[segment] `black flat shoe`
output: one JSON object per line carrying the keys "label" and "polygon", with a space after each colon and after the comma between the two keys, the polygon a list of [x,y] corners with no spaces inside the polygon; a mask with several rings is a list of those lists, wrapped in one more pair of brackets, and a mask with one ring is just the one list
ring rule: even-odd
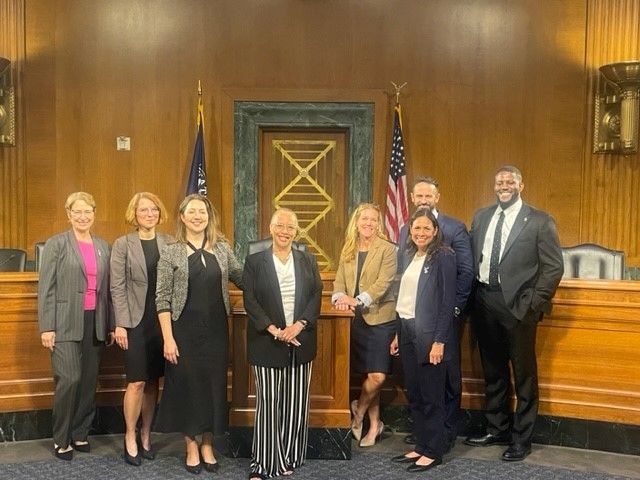
{"label": "black flat shoe", "polygon": [[73,449],[69,449],[68,451],[61,451],[63,450],[67,448],[68,447],[58,447],[54,445],[54,454],[58,459],[66,461],[71,461],[73,457]]}
{"label": "black flat shoe", "polygon": [[124,458],[126,463],[130,465],[135,466],[137,467],[141,465],[142,461],[141,456],[139,451],[136,456],[131,456],[128,452],[126,442],[126,440],[124,440]]}
{"label": "black flat shoe", "polygon": [[398,455],[391,458],[391,461],[395,463],[413,463],[420,458],[420,456],[410,457],[408,457],[404,455]]}
{"label": "black flat shoe", "polygon": [[73,449],[81,453],[90,453],[91,449],[90,445],[87,441],[87,443],[74,443],[73,445]]}
{"label": "black flat shoe", "polygon": [[514,444],[507,449],[502,455],[502,460],[507,461],[521,461],[525,459],[531,452],[531,446],[527,445]]}
{"label": "black flat shoe", "polygon": [[511,438],[509,434],[501,434],[497,435],[491,434],[486,434],[486,435],[475,437],[468,437],[464,440],[464,444],[471,446],[477,446],[504,445],[510,445],[511,441]]}
{"label": "black flat shoe", "polygon": [[187,464],[185,459],[185,467],[186,471],[192,474],[200,474],[202,470],[202,463],[199,463],[196,465],[191,466]]}
{"label": "black flat shoe", "polygon": [[204,465],[204,469],[208,472],[212,473],[216,473],[219,471],[220,467],[219,463],[217,461],[213,463],[208,463],[203,461]]}
{"label": "black flat shoe", "polygon": [[440,458],[436,458],[433,462],[427,465],[419,465],[415,463],[414,464],[407,467],[407,471],[415,473],[420,472],[424,472],[436,467],[442,464],[442,459]]}

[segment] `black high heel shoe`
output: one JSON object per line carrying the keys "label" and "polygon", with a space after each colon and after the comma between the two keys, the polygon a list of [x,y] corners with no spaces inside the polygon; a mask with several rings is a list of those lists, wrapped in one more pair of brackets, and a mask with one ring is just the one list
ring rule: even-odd
{"label": "black high heel shoe", "polygon": [[128,452],[126,442],[126,438],[124,441],[124,458],[126,463],[130,465],[135,466],[137,467],[141,465],[142,461],[141,457],[140,452],[135,456],[131,456]]}
{"label": "black high heel shoe", "polygon": [[140,432],[138,432],[136,439],[139,451],[143,458],[149,460],[155,460],[157,452],[153,445],[150,445],[150,448],[148,450],[144,448],[141,438]]}
{"label": "black high heel shoe", "polygon": [[196,465],[191,466],[186,463],[186,457],[185,460],[185,467],[186,471],[192,474],[196,475],[201,473],[202,469],[202,463],[199,463]]}

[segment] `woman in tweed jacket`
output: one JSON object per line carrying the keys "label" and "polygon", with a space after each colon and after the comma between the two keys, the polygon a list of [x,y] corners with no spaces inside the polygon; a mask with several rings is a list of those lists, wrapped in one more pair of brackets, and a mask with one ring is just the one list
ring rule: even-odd
{"label": "woman in tweed jacket", "polygon": [[[226,433],[228,425],[226,383],[228,359],[228,330],[227,317],[230,312],[228,285],[229,279],[241,288],[242,268],[219,229],[217,215],[208,199],[198,194],[186,196],[180,206],[176,242],[165,247],[159,257],[156,302],[164,343],[164,355],[166,362],[164,390],[159,409],[156,430],[164,432],[183,432],[186,448],[185,469],[191,473],[199,473],[202,468],[201,458],[207,471],[215,472],[220,468],[213,453],[213,436]],[[196,435],[202,435],[202,444],[198,445]]]}

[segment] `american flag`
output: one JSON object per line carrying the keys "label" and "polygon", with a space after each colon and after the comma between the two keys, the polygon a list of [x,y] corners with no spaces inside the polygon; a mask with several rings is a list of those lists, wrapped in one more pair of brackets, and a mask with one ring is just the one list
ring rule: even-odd
{"label": "american flag", "polygon": [[406,168],[404,150],[404,145],[402,132],[401,109],[400,105],[396,105],[395,109],[392,142],[386,202],[385,226],[390,240],[396,243],[399,241],[400,231],[403,226],[408,222],[409,218],[407,199]]}

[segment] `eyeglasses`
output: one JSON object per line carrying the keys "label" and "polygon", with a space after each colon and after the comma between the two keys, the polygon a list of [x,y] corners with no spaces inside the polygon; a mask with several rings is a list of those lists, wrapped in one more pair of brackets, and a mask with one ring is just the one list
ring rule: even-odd
{"label": "eyeglasses", "polygon": [[297,226],[293,225],[287,225],[279,223],[277,223],[273,225],[275,230],[279,231],[296,232],[297,230]]}
{"label": "eyeglasses", "polygon": [[93,210],[69,210],[72,217],[77,218],[82,216],[82,215],[86,216],[90,216],[94,214],[96,212]]}
{"label": "eyeglasses", "polygon": [[137,209],[137,213],[142,214],[146,214],[156,216],[154,215],[159,215],[160,211],[160,209],[156,207],[147,207],[149,208],[145,208]]}

